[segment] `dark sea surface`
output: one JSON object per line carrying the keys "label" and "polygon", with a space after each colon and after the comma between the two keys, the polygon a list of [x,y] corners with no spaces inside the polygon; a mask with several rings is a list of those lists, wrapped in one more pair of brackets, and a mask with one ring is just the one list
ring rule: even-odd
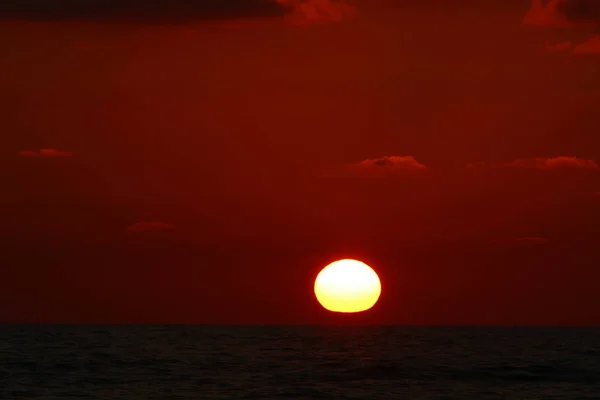
{"label": "dark sea surface", "polygon": [[600,399],[600,328],[458,328],[269,326],[150,326],[4,325],[0,330],[0,398],[17,399],[569,399]]}

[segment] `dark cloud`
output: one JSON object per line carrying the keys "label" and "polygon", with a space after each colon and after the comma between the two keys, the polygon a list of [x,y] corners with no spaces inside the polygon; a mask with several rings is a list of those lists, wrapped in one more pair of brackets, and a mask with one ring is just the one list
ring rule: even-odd
{"label": "dark cloud", "polygon": [[600,1],[596,0],[563,0],[558,2],[557,9],[561,13],[570,21],[588,21],[600,24]]}
{"label": "dark cloud", "polygon": [[47,148],[45,149],[40,149],[39,151],[35,151],[27,150],[19,152],[19,155],[23,157],[69,157],[73,156],[73,152],[62,151],[51,148]]}
{"label": "dark cloud", "polygon": [[128,227],[127,230],[131,232],[136,232],[157,231],[171,231],[177,228],[172,224],[160,221],[140,221]]}
{"label": "dark cloud", "polygon": [[16,0],[0,2],[0,17],[50,20],[73,19],[148,20],[213,20],[252,17],[283,16],[286,9],[272,0],[202,0],[198,1],[172,0],[147,1],[139,0],[45,0]]}
{"label": "dark cloud", "polygon": [[533,26],[557,28],[568,28],[589,26],[593,26],[600,23],[600,2],[593,0],[532,0],[530,9],[526,14],[523,20],[523,24]]}
{"label": "dark cloud", "polygon": [[286,15],[286,19],[290,22],[301,25],[305,24],[331,22],[341,21],[356,14],[356,8],[349,4],[344,0],[273,0],[277,3],[287,9],[289,13]]}

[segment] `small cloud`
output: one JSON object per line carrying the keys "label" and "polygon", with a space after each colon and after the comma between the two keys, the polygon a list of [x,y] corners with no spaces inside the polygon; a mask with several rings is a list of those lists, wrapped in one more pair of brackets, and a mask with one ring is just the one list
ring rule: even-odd
{"label": "small cloud", "polygon": [[363,177],[385,176],[407,174],[428,170],[428,167],[420,163],[412,156],[386,156],[378,158],[368,159],[352,164],[346,164],[331,171],[325,173],[322,177],[329,178],[356,177],[365,176]]}
{"label": "small cloud", "polygon": [[347,3],[345,0],[274,0],[280,5],[289,9],[291,11],[286,16],[286,20],[297,25],[303,25],[316,23],[337,22],[357,14],[356,8]]}
{"label": "small cloud", "polygon": [[545,49],[549,52],[562,52],[567,51],[571,49],[572,45],[571,41],[566,41],[560,42],[553,44],[549,43],[549,41],[546,41]]}
{"label": "small cloud", "polygon": [[385,167],[405,169],[428,169],[425,165],[420,163],[412,156],[385,156],[378,158],[365,160],[359,163],[361,165],[368,166]]}
{"label": "small cloud", "polygon": [[587,41],[581,44],[576,46],[573,50],[573,54],[581,55],[590,54],[600,54],[600,35],[595,35]]}
{"label": "small cloud", "polygon": [[377,158],[364,160],[356,164],[351,164],[347,166],[351,168],[379,170],[390,170],[405,171],[424,170],[428,168],[425,165],[420,163],[412,156],[385,156]]}
{"label": "small cloud", "polygon": [[18,155],[25,157],[69,157],[73,156],[73,152],[61,151],[50,148],[42,149],[38,151],[32,151],[28,150],[19,152]]}
{"label": "small cloud", "polygon": [[592,160],[583,159],[575,157],[563,156],[551,158],[541,158],[519,159],[505,164],[505,166],[511,167],[540,169],[544,170],[567,169],[598,169],[598,166],[596,162]]}
{"label": "small cloud", "polygon": [[530,169],[548,170],[567,169],[598,169],[598,164],[593,160],[579,158],[568,156],[557,156],[559,157],[547,158],[538,157],[534,158],[519,159],[505,163],[493,164],[478,162],[474,162],[466,164],[466,168],[471,169],[495,167],[521,168]]}
{"label": "small cloud", "polygon": [[127,230],[131,232],[137,232],[158,231],[168,231],[176,229],[175,225],[169,223],[158,221],[141,221],[127,227]]}

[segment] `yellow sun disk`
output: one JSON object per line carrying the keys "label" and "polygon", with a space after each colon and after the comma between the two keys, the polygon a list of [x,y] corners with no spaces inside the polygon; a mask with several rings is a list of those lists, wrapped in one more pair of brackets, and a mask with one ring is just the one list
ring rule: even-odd
{"label": "yellow sun disk", "polygon": [[330,264],[321,271],[315,280],[314,291],[318,301],[328,311],[349,313],[365,311],[373,307],[379,298],[381,291],[381,286],[380,281],[375,271],[365,264],[356,260],[340,260]]}

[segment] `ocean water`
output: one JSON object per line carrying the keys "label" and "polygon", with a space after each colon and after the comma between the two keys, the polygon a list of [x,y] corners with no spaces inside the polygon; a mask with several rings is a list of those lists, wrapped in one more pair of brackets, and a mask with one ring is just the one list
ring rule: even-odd
{"label": "ocean water", "polygon": [[14,399],[357,399],[600,399],[600,329],[596,328],[378,327],[338,326],[175,326],[6,325],[0,329],[0,398]]}

